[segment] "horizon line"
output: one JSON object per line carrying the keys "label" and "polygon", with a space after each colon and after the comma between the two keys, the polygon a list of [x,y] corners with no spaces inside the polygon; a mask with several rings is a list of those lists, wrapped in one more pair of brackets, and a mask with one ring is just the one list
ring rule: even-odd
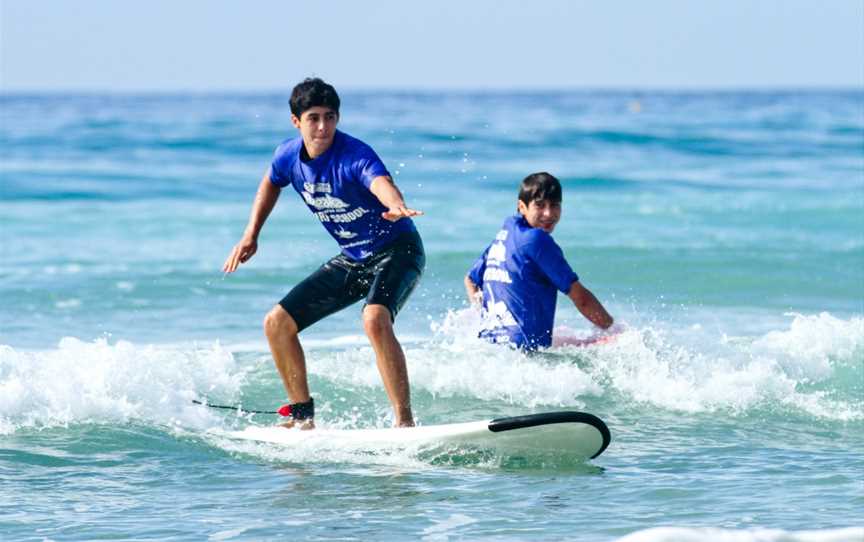
{"label": "horizon line", "polygon": [[[773,92],[864,92],[864,84],[832,85],[810,84],[790,85],[642,85],[540,86],[532,87],[524,86],[502,87],[455,87],[401,86],[370,86],[340,85],[339,91],[343,93],[371,93],[375,92],[429,94],[441,93],[462,94],[533,94],[572,92],[579,93],[609,92],[616,93],[648,92],[667,93],[739,93],[750,92],[754,93]],[[31,95],[116,95],[120,96],[145,95],[270,95],[290,93],[294,85],[281,88],[275,87],[239,88],[131,88],[113,89],[86,87],[82,88],[28,88],[24,87],[11,89],[0,87],[0,96]]]}

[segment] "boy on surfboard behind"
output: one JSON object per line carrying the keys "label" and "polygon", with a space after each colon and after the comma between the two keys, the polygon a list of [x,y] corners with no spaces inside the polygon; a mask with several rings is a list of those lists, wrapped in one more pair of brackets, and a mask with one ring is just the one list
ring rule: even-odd
{"label": "boy on surfboard behind", "polygon": [[472,304],[480,304],[484,317],[484,326],[479,335],[494,343],[508,343],[527,352],[553,345],[552,335],[558,290],[565,293],[573,302],[582,315],[602,329],[609,329],[614,320],[592,293],[580,283],[551,234],[561,217],[562,188],[558,179],[546,172],[530,174],[522,182],[517,203],[517,214],[507,218],[493,241],[475,262],[464,279],[467,294]]}
{"label": "boy on surfboard behind", "polygon": [[364,329],[374,349],[378,368],[395,414],[395,426],[414,426],[404,353],[392,330],[395,317],[417,284],[425,264],[423,244],[411,218],[423,213],[407,207],[383,162],[368,145],[338,130],[340,100],[334,88],[319,78],[305,79],[293,89],[290,102],[292,124],[299,130],[299,136],[285,141],[276,149],[274,157],[258,188],[247,227],[223,265],[223,272],[231,273],[256,253],[258,236],[283,187],[290,186],[302,197],[309,209],[340,246],[341,251],[291,290],[265,317],[264,328],[274,360],[289,398],[291,419],[285,427],[314,428],[314,403],[309,391],[304,353],[298,334],[319,320],[365,298],[362,316]]}

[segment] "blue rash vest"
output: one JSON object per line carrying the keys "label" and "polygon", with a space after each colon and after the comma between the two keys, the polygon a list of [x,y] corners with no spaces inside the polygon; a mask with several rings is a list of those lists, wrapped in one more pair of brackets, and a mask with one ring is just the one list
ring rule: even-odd
{"label": "blue rash vest", "polygon": [[290,184],[300,195],[308,207],[339,245],[343,254],[355,261],[363,261],[390,243],[401,234],[416,229],[410,218],[403,218],[395,222],[384,219],[380,214],[388,210],[369,189],[375,177],[390,175],[383,163],[371,147],[358,139],[336,130],[332,144],[326,152],[310,161],[301,160],[303,145],[302,136],[284,141],[276,150],[268,173],[271,182],[276,186],[284,187]]}
{"label": "blue rash vest", "polygon": [[467,275],[482,290],[485,328],[480,332],[480,336],[495,343],[509,343],[527,351],[551,346],[555,311],[558,291],[568,293],[573,283],[578,277],[568,264],[561,249],[548,233],[538,228],[532,228],[522,216],[518,214],[507,218],[493,241],[475,262]]}

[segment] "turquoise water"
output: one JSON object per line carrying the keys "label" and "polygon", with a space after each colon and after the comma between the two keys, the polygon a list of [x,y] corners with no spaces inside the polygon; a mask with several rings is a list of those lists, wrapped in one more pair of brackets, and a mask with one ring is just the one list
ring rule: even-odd
{"label": "turquoise water", "polygon": [[[262,316],[289,288],[335,252],[335,245],[294,194],[285,192],[264,230],[255,259],[227,278],[218,270],[245,224],[255,190],[275,146],[291,132],[286,95],[2,96],[0,232],[3,248],[0,272],[0,528],[3,539],[174,538],[196,540],[320,539],[669,540],[860,540],[864,533],[864,328],[864,93],[856,91],[678,93],[616,91],[524,94],[344,93],[341,129],[370,143],[384,159],[411,205],[426,212],[417,222],[427,248],[427,273],[396,324],[408,358],[416,416],[425,425],[565,409],[590,411],[607,421],[614,441],[603,455],[590,463],[503,456],[469,449],[380,451],[302,447],[287,449],[226,439],[223,430],[275,422],[266,415],[240,417],[192,405],[193,398],[271,410],[285,399],[261,331]],[[461,277],[515,205],[517,182],[537,170],[549,170],[564,182],[564,214],[554,235],[584,282],[628,330],[614,343],[586,348],[561,348],[530,359],[474,339],[478,319],[464,304]],[[311,383],[322,425],[345,428],[387,427],[392,418],[355,306],[304,332]],[[556,322],[562,333],[588,337],[590,328],[562,296]]]}

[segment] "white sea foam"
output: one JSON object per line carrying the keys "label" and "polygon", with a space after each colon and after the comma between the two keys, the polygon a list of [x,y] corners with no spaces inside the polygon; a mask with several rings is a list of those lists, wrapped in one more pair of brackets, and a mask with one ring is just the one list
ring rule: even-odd
{"label": "white sea foam", "polygon": [[800,375],[801,378],[828,378],[832,372],[832,360],[841,362],[853,360],[858,355],[857,361],[861,363],[861,355],[864,351],[864,318],[859,317],[843,320],[824,312],[809,316],[795,313],[788,314],[794,318],[788,330],[770,332],[754,341],[752,345],[753,355],[772,357],[780,361],[787,373]]}
{"label": "white sea foam", "polygon": [[63,426],[74,423],[122,423],[137,420],[158,424],[190,428],[211,427],[218,419],[214,414],[193,404],[191,400],[205,394],[231,399],[237,395],[246,375],[236,364],[233,356],[218,344],[201,347],[138,346],[123,340],[112,345],[105,338],[88,343],[72,338],[63,338],[56,349],[41,351],[18,351],[9,346],[0,346],[0,435],[24,427],[40,427]]}
{"label": "white sea foam", "polygon": [[737,530],[713,528],[658,527],[635,532],[618,539],[618,542],[702,542],[708,540],[715,542],[861,542],[864,538],[864,528],[858,527],[835,529],[799,531],[789,531],[778,529],[759,529]]}
{"label": "white sea foam", "polygon": [[[590,397],[619,396],[634,403],[682,412],[725,412],[735,415],[766,408],[773,412],[803,414],[838,421],[864,420],[864,399],[860,394],[864,340],[864,319],[857,317],[845,320],[826,314],[793,316],[788,328],[753,337],[711,336],[711,332],[693,326],[686,331],[700,336],[683,344],[674,333],[656,327],[631,327],[611,343],[584,348],[562,347],[540,356],[526,356],[504,347],[486,343],[476,338],[476,314],[469,310],[456,312],[436,326],[436,336],[431,340],[405,343],[412,388],[441,397],[456,397],[505,402],[529,408],[544,406],[581,408]],[[237,402],[249,371],[260,367],[240,367],[231,350],[216,343],[202,347],[188,344],[145,346],[104,340],[86,342],[66,337],[55,350],[23,351],[0,345],[0,434],[24,427],[41,427],[81,423],[123,423],[134,419],[156,424],[178,425],[191,430],[222,425],[218,414],[191,404],[193,398],[209,397],[228,402]],[[359,387],[380,389],[381,384],[371,348],[354,336],[323,340],[309,347],[309,372],[347,390]],[[248,345],[263,354],[267,348],[262,342]]]}
{"label": "white sea foam", "polygon": [[[413,384],[439,394],[466,394],[485,399],[504,399],[530,406],[541,404],[578,405],[583,394],[599,395],[611,391],[622,392],[637,402],[677,411],[694,412],[726,411],[736,415],[760,407],[844,421],[864,419],[864,400],[834,380],[860,376],[864,347],[864,319],[855,317],[845,321],[825,313],[809,316],[795,314],[788,329],[771,331],[759,337],[732,337],[692,326],[684,333],[655,326],[629,328],[610,343],[587,347],[560,347],[549,351],[562,356],[560,362],[550,363],[542,358],[522,356],[505,348],[489,345],[475,339],[480,319],[473,310],[452,312],[434,328],[440,341],[436,348],[409,350],[410,368]],[[375,375],[366,373],[348,377],[372,385]],[[339,374],[339,367],[327,368]]]}
{"label": "white sea foam", "polygon": [[[671,409],[692,412],[724,410],[741,413],[757,407],[807,413],[814,416],[838,420],[864,419],[864,404],[860,398],[841,391],[843,387],[831,382],[850,364],[860,364],[864,353],[864,327],[860,318],[843,320],[822,314],[808,317],[796,315],[788,330],[772,331],[761,337],[729,339],[726,335],[714,339],[706,332],[699,337],[697,352],[691,342],[686,346],[679,345],[664,331],[651,328],[624,333],[615,343],[597,349],[595,367],[610,378],[614,387],[640,401]],[[812,384],[827,383],[822,389],[812,389]]]}
{"label": "white sea foam", "polygon": [[[465,396],[485,400],[499,400],[530,407],[541,405],[570,406],[582,406],[581,396],[587,394],[600,394],[602,389],[588,374],[571,364],[552,364],[542,358],[529,358],[512,350],[474,340],[470,343],[466,343],[412,347],[406,348],[409,376],[413,388],[424,390],[441,397]],[[309,364],[310,372],[321,375],[347,386],[381,387],[380,376],[375,368],[374,353],[371,348],[365,347],[328,355]]]}

